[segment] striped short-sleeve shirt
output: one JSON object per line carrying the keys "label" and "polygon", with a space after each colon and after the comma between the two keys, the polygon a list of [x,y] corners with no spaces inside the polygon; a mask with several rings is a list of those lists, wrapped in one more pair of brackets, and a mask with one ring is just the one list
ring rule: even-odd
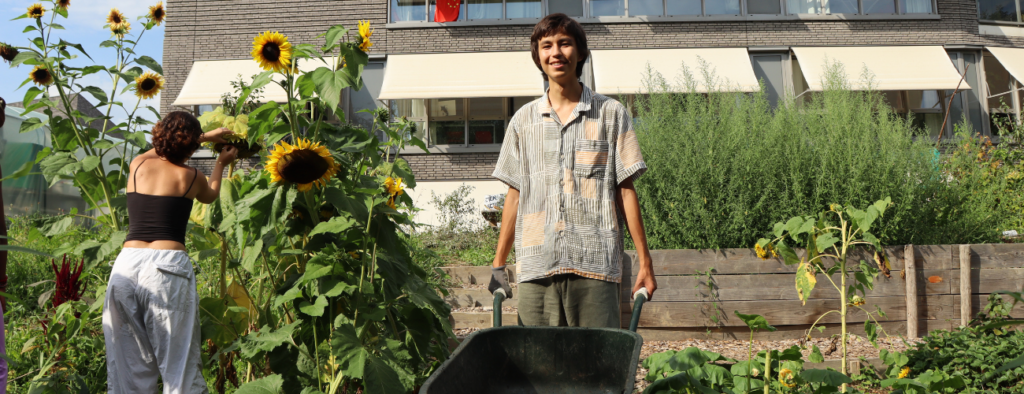
{"label": "striped short-sleeve shirt", "polygon": [[617,211],[617,186],[627,179],[639,177],[646,169],[629,113],[621,103],[592,91],[584,86],[580,101],[568,119],[562,122],[551,108],[547,95],[522,107],[511,119],[493,176],[520,192],[515,238],[517,277],[521,283],[560,274],[574,274],[584,277],[619,283],[622,276],[624,218]]}

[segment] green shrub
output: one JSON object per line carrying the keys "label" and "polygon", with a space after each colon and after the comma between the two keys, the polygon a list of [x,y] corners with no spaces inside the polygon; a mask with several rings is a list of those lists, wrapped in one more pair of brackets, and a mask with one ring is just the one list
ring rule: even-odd
{"label": "green shrub", "polygon": [[[933,142],[914,138],[914,128],[908,120],[893,114],[880,92],[851,90],[842,77],[841,64],[830,67],[825,91],[805,94],[799,103],[789,100],[772,110],[764,94],[725,93],[712,83],[711,94],[696,93],[696,84],[687,72],[683,84],[672,86],[656,74],[647,81],[653,94],[638,97],[635,127],[649,170],[637,183],[651,249],[751,247],[760,236],[770,233],[773,223],[789,217],[826,210],[831,202],[849,206],[865,206],[888,196],[895,203],[877,229],[877,234],[886,244],[939,244],[996,241],[999,210],[992,210],[994,195],[977,193],[985,188],[962,182],[948,182]],[[715,77],[705,72],[709,81]]]}
{"label": "green shrub", "polygon": [[930,369],[938,370],[954,376],[961,376],[967,387],[954,392],[968,394],[986,394],[1019,393],[1024,392],[1024,367],[1017,367],[1003,373],[995,373],[998,369],[1009,361],[1019,357],[1024,346],[1024,332],[1002,328],[987,328],[983,325],[1005,319],[1011,309],[999,296],[993,295],[982,313],[969,327],[950,331],[941,330],[932,332],[923,338],[923,341],[905,352],[912,374]]}

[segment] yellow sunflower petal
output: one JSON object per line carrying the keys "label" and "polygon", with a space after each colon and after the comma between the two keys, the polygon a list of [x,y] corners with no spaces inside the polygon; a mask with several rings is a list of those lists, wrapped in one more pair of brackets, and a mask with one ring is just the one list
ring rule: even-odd
{"label": "yellow sunflower petal", "polygon": [[272,70],[276,72],[289,72],[291,68],[292,47],[285,36],[277,32],[272,32],[268,31],[255,37],[253,43],[252,57],[257,61],[263,70]]}
{"label": "yellow sunflower petal", "polygon": [[135,79],[136,84],[135,91],[136,96],[144,99],[148,99],[152,98],[160,92],[164,85],[164,78],[158,74],[151,72],[146,72]]}

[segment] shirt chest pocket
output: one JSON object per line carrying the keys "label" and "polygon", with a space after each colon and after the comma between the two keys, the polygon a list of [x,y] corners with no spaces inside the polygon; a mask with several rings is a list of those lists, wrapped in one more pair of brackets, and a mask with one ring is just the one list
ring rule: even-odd
{"label": "shirt chest pocket", "polygon": [[574,176],[582,178],[603,178],[606,174],[609,158],[609,152],[610,146],[609,142],[602,140],[577,140],[576,145],[574,168]]}

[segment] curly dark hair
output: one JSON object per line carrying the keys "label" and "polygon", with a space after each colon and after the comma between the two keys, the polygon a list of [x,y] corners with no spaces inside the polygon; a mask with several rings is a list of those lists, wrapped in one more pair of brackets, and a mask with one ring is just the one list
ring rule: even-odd
{"label": "curly dark hair", "polygon": [[184,111],[175,111],[166,116],[153,127],[152,134],[152,143],[157,154],[175,164],[183,164],[200,146],[200,138],[202,134],[201,123],[191,114]]}
{"label": "curly dark hair", "polygon": [[541,39],[559,33],[566,34],[574,39],[579,56],[579,60],[576,66],[576,77],[578,78],[582,76],[584,65],[590,54],[585,32],[582,26],[574,19],[563,13],[556,13],[548,15],[535,25],[531,38],[531,49],[532,57],[537,67],[541,72],[544,80],[547,80],[547,76],[542,68],[539,53],[539,43]]}

